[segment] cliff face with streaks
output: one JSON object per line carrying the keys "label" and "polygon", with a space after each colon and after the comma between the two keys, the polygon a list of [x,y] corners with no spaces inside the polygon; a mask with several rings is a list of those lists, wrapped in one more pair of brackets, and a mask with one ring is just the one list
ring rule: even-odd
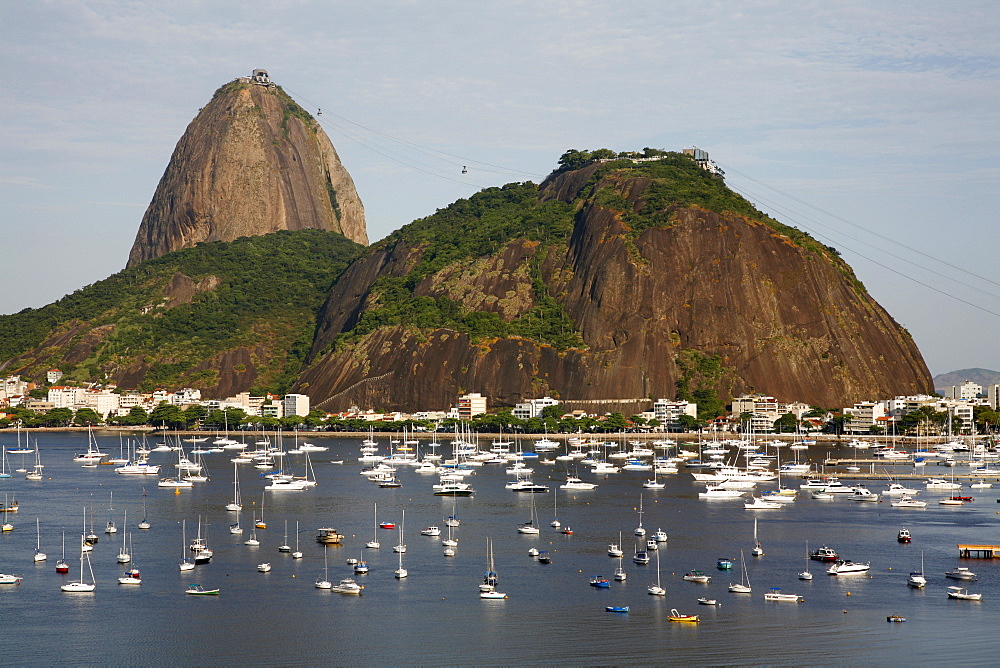
{"label": "cliff face with streaks", "polygon": [[364,209],[353,182],[325,132],[313,118],[278,87],[257,85],[238,79],[221,88],[192,121],[178,143],[143,218],[130,254],[128,266],[206,241],[228,241],[283,230],[319,229],[338,232],[356,242],[367,244]]}
{"label": "cliff face with streaks", "polygon": [[837,253],[802,233],[769,219],[683,156],[672,155],[661,164],[616,162],[554,173],[540,186],[514,184],[486,191],[405,227],[371,249],[339,278],[321,311],[310,364],[296,385],[329,411],[354,405],[384,408],[447,407],[463,392],[482,392],[495,404],[506,405],[547,394],[569,400],[609,400],[640,397],[669,398],[709,390],[724,399],[749,390],[826,407],[847,406],[858,400],[931,390],[931,376],[911,336],[874,301]]}

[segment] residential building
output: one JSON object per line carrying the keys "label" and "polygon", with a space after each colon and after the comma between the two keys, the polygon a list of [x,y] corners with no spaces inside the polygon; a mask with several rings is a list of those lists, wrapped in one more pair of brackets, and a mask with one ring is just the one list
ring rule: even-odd
{"label": "residential building", "polygon": [[697,418],[697,404],[689,402],[685,400],[672,401],[664,399],[659,399],[653,403],[653,417],[658,420],[661,426],[670,430],[681,429],[680,419],[682,415],[686,415]]}
{"label": "residential building", "polygon": [[952,399],[974,399],[983,393],[983,387],[969,380],[967,380],[960,385],[946,387],[944,392],[945,398]]}
{"label": "residential building", "polygon": [[49,384],[53,384],[59,381],[63,375],[62,371],[56,368],[47,371],[46,375],[46,379]]}
{"label": "residential building", "polygon": [[1000,383],[995,385],[990,385],[987,389],[987,399],[990,407],[994,410],[1000,410]]}
{"label": "residential building", "polygon": [[458,398],[457,412],[459,419],[466,420],[470,420],[473,416],[486,413],[487,411],[487,398],[478,393],[471,393]]}
{"label": "residential building", "polygon": [[310,407],[309,396],[304,394],[285,394],[283,401],[283,412],[286,417],[294,415],[304,417],[308,415],[310,411]]}
{"label": "residential building", "polygon": [[540,417],[544,408],[559,405],[559,401],[546,396],[540,399],[531,399],[526,402],[517,404],[512,411],[513,416],[523,420]]}
{"label": "residential building", "polygon": [[844,433],[870,433],[872,426],[883,424],[881,419],[886,417],[886,403],[877,401],[855,403],[852,407],[843,409],[844,415],[849,417],[844,423]]}

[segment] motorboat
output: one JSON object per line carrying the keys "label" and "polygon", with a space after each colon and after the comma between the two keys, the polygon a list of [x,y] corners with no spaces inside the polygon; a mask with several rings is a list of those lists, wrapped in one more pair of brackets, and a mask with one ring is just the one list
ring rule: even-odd
{"label": "motorboat", "polygon": [[220,595],[220,589],[205,589],[201,584],[190,584],[185,591],[185,594],[190,595]]}
{"label": "motorboat", "polygon": [[851,494],[848,498],[853,501],[866,502],[878,502],[879,498],[878,494],[872,492],[863,486],[855,486]]}
{"label": "motorboat", "polygon": [[811,498],[817,500],[831,500],[835,498],[835,495],[832,493],[820,490],[822,491],[815,491],[810,494]]}
{"label": "motorboat", "polygon": [[650,559],[648,552],[644,549],[637,548],[634,554],[633,558],[633,562],[637,564],[644,565],[649,563]]}
{"label": "motorboat", "polygon": [[911,543],[911,535],[908,529],[902,528],[898,531],[897,538],[897,542],[902,543]]}
{"label": "motorboat", "polygon": [[982,601],[982,593],[969,593],[967,589],[965,588],[954,586],[949,586],[947,593],[948,598],[964,600],[969,600]]}
{"label": "motorboat", "polygon": [[610,588],[610,581],[606,578],[602,576],[592,576],[589,582],[590,586],[598,588]]}
{"label": "motorboat", "polygon": [[659,529],[652,534],[652,540],[659,542],[668,542],[668,534],[661,529]]}
{"label": "motorboat", "polygon": [[706,499],[733,499],[742,498],[744,491],[737,489],[732,489],[717,487],[708,487],[705,492],[701,492],[698,494],[699,498]]}
{"label": "motorboat", "polygon": [[781,503],[769,501],[761,497],[753,497],[752,501],[744,503],[744,508],[753,510],[764,509],[778,509],[783,507]]}
{"label": "motorboat", "polygon": [[855,562],[848,560],[836,560],[827,570],[828,575],[835,575],[859,573],[870,571],[870,564]]}
{"label": "motorboat", "polygon": [[697,598],[697,602],[702,605],[706,605],[713,606],[717,605],[717,599],[704,598]]}
{"label": "motorboat", "polygon": [[892,507],[913,508],[926,508],[927,502],[907,496],[903,496],[898,499],[891,501],[890,504]]}
{"label": "motorboat", "polygon": [[711,577],[707,575],[702,571],[698,570],[692,570],[684,575],[682,580],[700,583],[710,583]]}
{"label": "motorboat", "polygon": [[900,483],[891,483],[887,489],[882,493],[887,496],[893,496],[910,495],[919,493],[919,490],[908,488],[904,485]]}
{"label": "motorboat", "polygon": [[720,570],[733,570],[733,560],[726,558],[721,558],[717,560],[716,568]]}
{"label": "motorboat", "polygon": [[921,571],[911,572],[910,573],[907,580],[907,585],[914,588],[922,588],[926,586],[927,582],[923,572],[923,553],[921,556]]}
{"label": "motorboat", "polygon": [[697,615],[682,614],[677,611],[677,609],[672,609],[668,617],[668,621],[673,622],[678,622],[685,623],[683,622],[695,623],[700,622],[700,617]]}
{"label": "motorboat", "polygon": [[580,478],[569,476],[571,477],[567,477],[566,483],[560,485],[560,489],[581,490],[593,490],[599,486],[594,483],[583,482]]}
{"label": "motorboat", "polygon": [[838,560],[839,556],[835,550],[826,546],[823,546],[810,553],[810,559],[823,562],[833,562]]}
{"label": "motorboat", "polygon": [[629,613],[629,606],[605,606],[605,612],[622,613]]}
{"label": "motorboat", "polygon": [[343,578],[336,585],[332,585],[329,589],[334,592],[343,594],[354,595],[360,595],[364,587],[351,578]]}
{"label": "motorboat", "polygon": [[792,602],[799,603],[805,601],[802,596],[795,594],[789,594],[781,593],[780,588],[771,588],[768,592],[764,594],[764,601],[781,602]]}
{"label": "motorboat", "polygon": [[977,580],[977,575],[969,569],[965,567],[956,567],[954,570],[946,571],[944,575],[948,578],[962,580]]}
{"label": "motorboat", "polygon": [[925,488],[928,490],[956,490],[962,487],[961,483],[950,482],[940,478],[930,478],[925,483]]}

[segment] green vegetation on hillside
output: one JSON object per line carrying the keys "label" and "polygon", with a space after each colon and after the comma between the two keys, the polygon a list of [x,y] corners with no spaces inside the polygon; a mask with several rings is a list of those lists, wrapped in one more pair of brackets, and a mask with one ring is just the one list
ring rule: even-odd
{"label": "green vegetation on hillside", "polygon": [[[195,367],[218,354],[239,347],[268,349],[258,361],[258,381],[275,391],[288,387],[299,369],[312,340],[316,313],[334,280],[364,248],[340,235],[318,229],[242,238],[229,243],[204,243],[151,260],[81,289],[47,306],[0,317],[0,361],[34,350],[54,332],[68,332],[73,322],[81,325],[79,334],[37,363],[62,368],[68,380],[99,380],[115,370],[139,362],[150,365],[140,389],[187,384],[202,388],[213,383],[214,371],[194,372]],[[190,302],[170,307],[163,293],[176,274],[182,274],[197,284],[205,280],[204,288]],[[91,349],[86,359],[74,364],[61,357],[90,332],[107,325],[110,332]],[[27,363],[27,375],[42,373]]]}
{"label": "green vegetation on hillside", "polygon": [[[573,211],[570,205],[557,201],[538,203],[538,190],[535,184],[527,182],[486,189],[466,199],[461,199],[430,216],[413,222],[390,235],[377,247],[410,246],[424,249],[420,259],[407,275],[400,277],[382,276],[373,286],[369,307],[352,330],[341,337],[341,342],[357,338],[384,326],[401,325],[425,329],[448,328],[467,334],[474,340],[520,335],[562,349],[584,345],[563,306],[552,296],[542,277],[540,265],[549,244],[564,244],[573,230]],[[535,306],[508,323],[495,313],[464,309],[460,303],[446,297],[414,296],[413,291],[421,280],[457,262],[495,255],[514,238],[540,242],[540,246],[531,262],[530,270]]]}

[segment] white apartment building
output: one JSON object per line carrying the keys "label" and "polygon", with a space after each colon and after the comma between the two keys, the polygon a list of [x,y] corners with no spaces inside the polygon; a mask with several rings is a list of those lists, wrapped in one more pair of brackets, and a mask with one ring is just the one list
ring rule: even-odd
{"label": "white apartment building", "polygon": [[937,404],[940,398],[923,394],[919,395],[898,396],[887,401],[887,414],[897,420],[908,413],[925,406],[939,410]]}
{"label": "white apartment building", "polygon": [[697,419],[697,404],[689,402],[685,400],[675,401],[671,401],[663,399],[659,399],[653,403],[653,415],[654,419],[658,420],[661,426],[668,428],[678,428],[680,425],[679,420],[682,415],[688,415]]}
{"label": "white apartment building", "polygon": [[803,415],[810,410],[810,405],[800,402],[794,402],[790,403],[780,402],[773,397],[758,395],[746,395],[746,396],[734,398],[731,406],[733,416],[737,418],[744,413],[751,413],[751,427],[754,432],[769,432],[773,430],[775,421],[787,414],[791,413],[800,421]]}
{"label": "white apartment building", "polygon": [[546,396],[540,399],[531,399],[523,403],[518,403],[512,411],[514,417],[525,420],[541,416],[543,409],[549,406],[554,406],[559,405],[559,401]]}
{"label": "white apartment building", "polygon": [[1000,410],[1000,384],[995,385],[990,385],[987,390],[987,400],[990,406],[994,410]]}
{"label": "white apartment building", "polygon": [[103,418],[107,418],[111,413],[117,413],[119,406],[120,395],[102,390],[86,390],[78,403],[71,407],[75,410],[82,408],[91,408]]}
{"label": "white apartment building", "polygon": [[945,398],[952,399],[974,399],[983,393],[983,387],[967,379],[963,384],[959,385],[946,387],[944,392]]}
{"label": "white apartment building", "polygon": [[81,401],[86,390],[82,388],[63,386],[54,386],[49,388],[47,395],[47,401],[53,404],[54,408],[71,408]]}
{"label": "white apartment building", "polygon": [[62,371],[56,368],[46,371],[46,379],[49,384],[53,384],[59,381],[63,375]]}
{"label": "white apartment building", "polygon": [[5,398],[17,396],[21,396],[27,394],[29,384],[25,381],[21,380],[20,376],[13,375],[5,378],[0,384],[0,398]]}
{"label": "white apartment building", "polygon": [[844,423],[844,430],[848,433],[868,433],[874,425],[880,424],[879,419],[886,417],[886,402],[873,401],[875,402],[863,402],[855,403],[853,407],[844,408],[843,413],[851,418]]}
{"label": "white apartment building", "polygon": [[303,417],[308,415],[310,411],[309,395],[299,394],[285,394],[283,401],[283,412],[285,417],[295,415]]}

